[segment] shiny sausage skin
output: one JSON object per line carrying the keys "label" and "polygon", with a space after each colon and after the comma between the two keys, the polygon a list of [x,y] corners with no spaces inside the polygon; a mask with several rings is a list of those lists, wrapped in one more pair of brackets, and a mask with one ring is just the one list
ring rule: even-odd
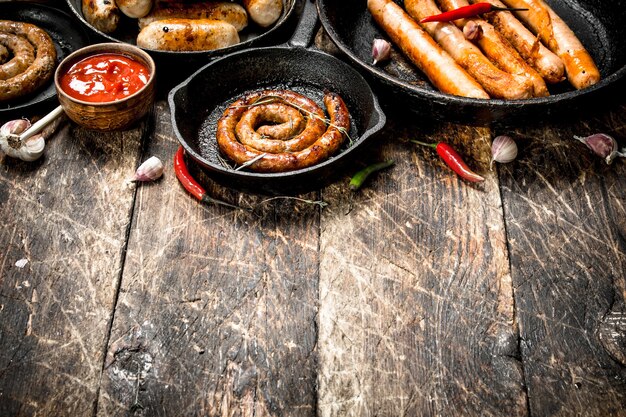
{"label": "shiny sausage skin", "polygon": [[[461,30],[470,21],[479,26],[482,30],[482,34],[475,42],[479,47],[485,56],[491,60],[497,67],[511,74],[515,74],[525,78],[533,85],[533,96],[538,97],[544,97],[549,95],[548,89],[544,80],[520,55],[496,30],[493,26],[482,19],[478,18],[454,20],[454,22]],[[470,5],[467,0],[440,0],[439,3],[444,11],[447,11]]]}
{"label": "shiny sausage skin", "polygon": [[200,19],[166,19],[153,22],[142,29],[137,38],[137,46],[148,49],[172,51],[198,51],[211,50],[228,47],[238,43],[239,39],[238,33],[234,26],[226,22],[216,20]]}
{"label": "shiny sausage skin", "polygon": [[402,51],[427,77],[434,86],[443,93],[466,97],[488,99],[489,96],[478,83],[471,77],[427,34],[420,27],[405,11],[392,0],[368,0],[368,9],[376,22]]}
{"label": "shiny sausage skin", "polygon": [[[324,122],[324,114],[317,104],[303,95],[298,104],[292,100],[288,103],[270,103],[253,107],[244,113],[237,124],[236,129],[237,137],[241,143],[262,152],[278,153],[283,152],[294,152],[299,151],[313,144],[326,129]],[[272,125],[264,124],[259,128],[267,128],[260,131],[254,127],[263,122],[280,122],[282,125]],[[301,111],[305,112],[307,120],[302,116]],[[308,117],[308,114],[314,114],[316,117]],[[290,105],[295,104],[299,109]],[[276,136],[272,136],[275,132]]]}
{"label": "shiny sausage skin", "polygon": [[45,31],[32,24],[2,20],[0,20],[0,32],[2,32],[25,37],[36,49],[35,61],[23,72],[11,78],[4,80],[0,80],[0,101],[5,101],[27,95],[35,91],[48,82],[48,80],[52,77],[56,63],[56,51],[55,46],[50,37]]}
{"label": "shiny sausage skin", "polygon": [[12,52],[13,58],[0,66],[0,80],[5,80],[13,77],[23,72],[33,63],[35,52],[33,47],[27,39],[20,36],[0,32],[0,45],[3,45]]}
{"label": "shiny sausage skin", "polygon": [[114,0],[82,0],[82,12],[85,20],[95,28],[105,33],[111,33],[116,30],[119,22],[120,15],[119,10]]}
{"label": "shiny sausage skin", "polygon": [[330,119],[326,130],[308,147],[296,152],[267,153],[254,149],[239,142],[236,136],[236,126],[240,118],[253,103],[266,96],[279,96],[284,98],[286,102],[303,96],[288,90],[267,90],[259,92],[251,93],[239,99],[227,108],[217,125],[217,142],[221,152],[240,166],[251,160],[263,156],[248,167],[252,170],[259,172],[285,172],[305,168],[319,163],[327,159],[339,150],[350,128],[350,118],[348,110],[340,96],[334,93],[327,93],[324,97],[324,102]]}
{"label": "shiny sausage skin", "polygon": [[131,18],[140,18],[145,16],[149,13],[153,6],[153,0],[115,0],[118,7],[121,12],[125,15]]}
{"label": "shiny sausage skin", "polygon": [[[511,12],[506,11],[484,14],[485,19],[494,26],[499,33],[512,45],[531,67],[535,69],[547,83],[557,83],[564,80],[565,68],[562,60],[542,44],[533,33],[528,30]],[[469,0],[473,4],[485,1],[497,7],[507,7],[500,0]]]}
{"label": "shiny sausage skin", "polygon": [[282,0],[243,0],[243,4],[251,19],[261,27],[267,27],[275,23],[281,16],[283,8]]}
{"label": "shiny sausage skin", "polygon": [[[452,23],[443,22],[423,23],[422,26],[446,52],[450,54],[456,62],[478,81],[491,97],[506,99],[523,99],[533,97],[533,88],[526,78],[505,72],[499,69],[484,56],[479,49],[465,38],[461,30]],[[432,0],[405,0],[405,6],[407,11],[414,19],[419,20],[431,15],[442,13]]]}
{"label": "shiny sausage skin", "polygon": [[601,77],[600,73],[593,59],[573,32],[561,18],[542,0],[504,0],[504,3],[513,7],[521,7],[528,8],[528,11],[516,12],[519,16],[534,32],[538,34],[551,51],[558,55],[563,61],[568,81],[577,89],[582,89],[597,83]]}
{"label": "shiny sausage skin", "polygon": [[239,31],[243,30],[248,24],[248,16],[244,8],[240,4],[221,1],[205,1],[189,3],[179,1],[173,2],[169,2],[161,0],[156,0],[156,4],[148,15],[138,20],[140,30],[154,21],[175,18],[220,20],[232,24]]}

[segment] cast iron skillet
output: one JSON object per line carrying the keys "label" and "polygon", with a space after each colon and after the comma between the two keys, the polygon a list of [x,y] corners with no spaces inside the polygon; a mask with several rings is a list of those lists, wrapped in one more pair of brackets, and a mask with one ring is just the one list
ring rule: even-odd
{"label": "cast iron skillet", "polygon": [[[250,21],[248,26],[240,33],[241,43],[229,47],[211,51],[184,51],[176,52],[145,49],[158,63],[177,65],[199,63],[204,64],[210,59],[232,52],[255,46],[269,44],[284,31],[291,21],[291,17],[297,13],[296,6],[296,0],[283,0],[283,13],[280,19],[270,28],[261,28]],[[138,31],[138,25],[137,20],[122,16],[117,30],[110,35],[96,29],[85,20],[82,14],[82,0],[66,0],[71,10],[82,24],[98,37],[109,42],[121,42],[135,44]]]}
{"label": "cast iron skillet", "polygon": [[[401,102],[403,106],[435,119],[461,122],[479,125],[487,125],[494,121],[505,124],[512,124],[540,122],[552,117],[569,117],[584,110],[589,110],[608,99],[617,98],[615,87],[623,87],[622,80],[626,71],[626,26],[624,22],[626,18],[626,0],[545,0],[549,5],[565,20],[590,52],[599,67],[603,79],[593,87],[578,91],[574,90],[565,83],[550,88],[552,95],[548,97],[514,101],[470,99],[440,93],[431,86],[424,75],[399,53],[394,55],[394,59],[383,66],[371,66],[371,45],[374,38],[389,38],[376,25],[367,9],[367,0],[318,0],[318,6],[321,22],[333,41],[359,69],[372,78],[382,99],[392,98],[394,102]],[[402,6],[404,0],[394,0]]]}
{"label": "cast iron skillet", "polygon": [[[355,151],[359,148],[384,126],[386,119],[373,92],[362,76],[347,64],[325,53],[307,48],[312,38],[317,19],[316,6],[309,0],[303,0],[306,6],[295,33],[287,45],[236,52],[207,64],[182,83],[170,91],[168,98],[174,132],[189,156],[207,170],[212,177],[227,186],[255,193],[284,194],[318,189],[336,178],[344,164],[350,161]],[[319,164],[305,169],[282,173],[256,173],[243,170],[236,171],[220,159],[215,138],[216,123],[226,107],[244,93],[267,88],[288,88],[307,95],[323,107],[322,99],[325,90],[336,92],[345,100],[351,116],[351,144],[345,145],[338,154]]]}
{"label": "cast iron skillet", "polygon": [[[69,15],[58,9],[39,4],[20,2],[0,2],[0,19],[25,22],[37,25],[48,33],[55,44],[57,55],[57,63],[75,50],[87,45],[89,41],[87,34],[82,28],[76,26]],[[0,102],[0,119],[7,120],[13,117],[23,117],[28,116],[27,111],[32,111],[41,107],[53,104],[56,100],[56,91],[52,77],[50,81],[39,90],[28,96],[7,102]]]}

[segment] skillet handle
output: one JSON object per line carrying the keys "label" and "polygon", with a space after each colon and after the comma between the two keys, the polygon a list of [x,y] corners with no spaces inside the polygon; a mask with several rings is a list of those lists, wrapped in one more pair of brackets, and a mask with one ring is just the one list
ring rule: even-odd
{"label": "skillet handle", "polygon": [[315,2],[315,0],[301,0],[305,2],[303,11],[294,33],[290,40],[287,42],[288,46],[295,47],[300,47],[307,48],[311,43],[313,39],[318,21],[318,14]]}

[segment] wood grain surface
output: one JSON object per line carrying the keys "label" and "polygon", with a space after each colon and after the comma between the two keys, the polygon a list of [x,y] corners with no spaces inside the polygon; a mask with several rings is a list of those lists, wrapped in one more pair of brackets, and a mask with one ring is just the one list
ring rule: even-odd
{"label": "wood grain surface", "polygon": [[134,191],[126,186],[126,179],[133,174],[141,140],[142,126],[118,134],[98,134],[67,125],[48,143],[45,155],[37,162],[27,163],[3,156],[0,166],[0,214],[3,220],[0,235],[0,416],[90,415],[96,401],[108,331],[120,275],[121,259],[134,200]]}

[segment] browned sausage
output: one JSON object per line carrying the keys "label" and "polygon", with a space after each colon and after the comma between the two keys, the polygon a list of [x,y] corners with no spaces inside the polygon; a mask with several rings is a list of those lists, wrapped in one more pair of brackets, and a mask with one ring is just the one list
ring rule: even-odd
{"label": "browned sausage", "polygon": [[0,101],[4,101],[9,100],[29,94],[35,91],[45,84],[52,77],[56,62],[56,49],[49,35],[43,30],[34,25],[25,23],[9,21],[0,21],[0,32],[2,32],[25,37],[36,48],[36,57],[32,64],[23,72],[13,77],[6,80],[0,80]]}
{"label": "browned sausage", "polygon": [[13,77],[24,71],[33,63],[35,52],[33,47],[27,39],[20,36],[7,33],[0,32],[0,44],[10,50],[13,56],[9,61],[1,65],[0,66],[0,80],[5,80]]}
{"label": "browned sausage", "polygon": [[[533,97],[533,87],[527,79],[518,75],[510,74],[499,69],[484,56],[479,49],[465,38],[461,30],[451,23],[445,22],[435,22],[431,23],[423,23],[422,26],[454,59],[463,68],[482,85],[491,97],[507,99],[521,99]],[[408,12],[414,19],[419,20],[432,15],[442,13],[432,0],[405,0],[405,6]]]}
{"label": "browned sausage", "polygon": [[601,77],[593,59],[573,32],[561,18],[542,0],[504,0],[504,3],[513,7],[519,7],[528,8],[528,11],[515,12],[534,32],[538,34],[546,45],[563,60],[568,80],[577,89],[586,88],[598,82]]}
{"label": "browned sausage", "polygon": [[[501,69],[511,74],[515,74],[526,78],[533,85],[533,95],[537,97],[542,97],[550,95],[545,82],[542,78],[520,55],[496,30],[493,26],[482,19],[478,18],[470,19],[458,19],[453,22],[462,29],[470,21],[479,26],[482,34],[475,42],[480,48],[484,55],[488,57],[493,63]],[[439,3],[444,11],[465,7],[469,5],[468,0],[440,0]]]}
{"label": "browned sausage", "polygon": [[[243,114],[236,127],[237,136],[240,142],[259,151],[274,153],[299,151],[311,145],[326,129],[324,122],[324,114],[316,103],[304,96],[302,102],[297,108],[285,103],[271,103],[254,106]],[[301,112],[302,110],[317,117],[308,117],[306,121]],[[279,125],[271,125],[272,122],[282,123]]]}
{"label": "browned sausage", "polygon": [[221,1],[205,1],[189,3],[180,1],[172,2],[158,0],[150,13],[138,20],[140,30],[152,22],[159,20],[175,18],[220,20],[232,24],[239,31],[243,30],[248,24],[248,17],[244,8],[240,4]]}
{"label": "browned sausage", "polygon": [[[489,13],[485,15],[486,20],[490,22],[496,29],[519,53],[542,77],[547,83],[557,83],[564,80],[565,69],[563,62],[559,57],[544,46],[533,33],[528,30],[511,12],[499,11],[494,13]],[[486,1],[497,7],[505,7],[507,6],[498,0],[470,0],[471,4]]]}
{"label": "browned sausage", "polygon": [[[248,167],[257,172],[279,172],[290,171],[305,168],[320,163],[336,153],[344,141],[350,126],[350,118],[348,110],[340,96],[334,93],[327,93],[324,97],[324,101],[329,117],[328,127],[309,147],[293,153],[289,152],[270,153],[257,150],[243,144],[238,139],[236,133],[236,124],[251,105],[267,96],[280,97],[285,103],[302,102],[302,95],[288,90],[266,90],[264,91],[251,93],[239,99],[226,109],[217,126],[217,141],[220,151],[226,156],[241,166],[252,159],[260,158]],[[312,118],[317,118],[320,116],[306,116]]]}
{"label": "browned sausage", "polygon": [[145,16],[149,13],[153,6],[153,0],[115,0],[118,7],[121,12],[125,15],[132,18],[141,18]]}
{"label": "browned sausage", "polygon": [[166,19],[152,22],[141,30],[137,38],[137,46],[149,49],[173,51],[197,51],[212,50],[226,47],[239,43],[238,33],[234,26],[226,22],[216,20],[200,19]]}
{"label": "browned sausage", "polygon": [[6,63],[10,55],[8,49],[1,44],[0,45],[0,64],[2,64]]}
{"label": "browned sausage", "polygon": [[392,0],[368,0],[368,9],[376,22],[402,51],[428,78],[439,91],[449,94],[466,97],[488,99],[489,95],[485,92],[478,82],[471,77],[427,34],[421,28],[405,11]]}
{"label": "browned sausage", "polygon": [[82,0],[82,12],[85,20],[95,28],[105,33],[112,33],[117,29],[120,16],[119,10],[114,0]]}
{"label": "browned sausage", "polygon": [[267,27],[275,23],[279,19],[283,9],[282,0],[243,0],[244,7],[248,12],[252,20],[260,26]]}

